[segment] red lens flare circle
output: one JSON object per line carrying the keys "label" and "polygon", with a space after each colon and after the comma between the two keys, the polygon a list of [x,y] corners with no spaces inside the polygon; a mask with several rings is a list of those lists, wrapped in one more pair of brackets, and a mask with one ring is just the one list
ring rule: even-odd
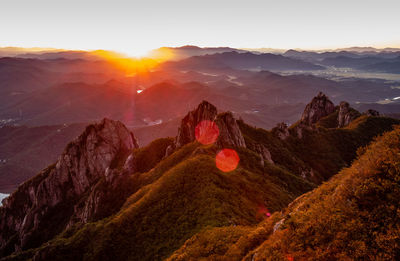
{"label": "red lens flare circle", "polygon": [[215,143],[219,135],[219,129],[216,123],[212,121],[208,120],[204,120],[197,124],[197,125],[195,129],[195,137],[197,141],[204,145],[212,144]]}
{"label": "red lens flare circle", "polygon": [[269,218],[271,215],[270,211],[264,206],[260,206],[258,212],[260,214],[265,218]]}
{"label": "red lens flare circle", "polygon": [[232,149],[222,149],[216,156],[216,164],[217,168],[224,172],[229,172],[235,170],[237,167],[240,159],[236,151]]}

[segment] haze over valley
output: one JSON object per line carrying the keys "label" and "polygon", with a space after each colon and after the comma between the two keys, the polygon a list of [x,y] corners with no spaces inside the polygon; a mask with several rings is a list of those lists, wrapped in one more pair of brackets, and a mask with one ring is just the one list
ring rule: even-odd
{"label": "haze over valley", "polygon": [[[55,160],[66,144],[83,130],[85,125],[106,117],[119,120],[137,132],[139,143],[144,146],[154,139],[173,135],[181,117],[203,100],[209,101],[222,110],[232,111],[234,115],[257,127],[268,129],[275,127],[278,122],[295,123],[300,116],[306,103],[319,91],[326,93],[335,103],[345,100],[362,112],[372,108],[386,115],[397,117],[399,110],[400,82],[392,79],[371,78],[375,75],[388,75],[377,70],[354,71],[350,76],[337,74],[332,77],[332,65],[337,72],[345,68],[358,68],[357,61],[362,65],[367,58],[369,66],[378,63],[391,63],[400,52],[396,49],[389,51],[376,49],[363,52],[358,51],[300,52],[291,50],[278,54],[263,53],[224,48],[200,48],[191,45],[178,48],[161,48],[155,51],[155,57],[143,60],[119,56],[113,52],[99,51],[92,52],[47,50],[38,52],[22,49],[4,48],[0,50],[3,56],[0,60],[1,96],[0,122],[3,141],[0,166],[1,192],[11,192],[19,184]],[[349,64],[326,65],[325,59],[342,59],[348,57]],[[159,60],[162,52],[168,53],[169,60]],[[41,139],[34,138],[33,133],[37,133]],[[25,148],[21,151],[22,140]],[[8,177],[13,172],[13,179]]]}

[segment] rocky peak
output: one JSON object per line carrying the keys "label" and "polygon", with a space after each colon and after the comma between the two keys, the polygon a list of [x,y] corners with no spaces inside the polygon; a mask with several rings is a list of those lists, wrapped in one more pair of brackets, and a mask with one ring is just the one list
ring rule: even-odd
{"label": "rocky peak", "polygon": [[[196,126],[203,121],[210,121],[214,122],[218,126],[219,134],[216,143],[219,146],[223,147],[232,146],[245,147],[246,145],[242,134],[240,130],[236,120],[231,112],[222,113],[218,115],[217,110],[215,106],[206,101],[202,101],[196,109],[188,113],[182,120],[178,133],[176,140],[175,147],[177,148],[181,147],[186,144],[192,142],[196,140],[195,133]],[[168,156],[171,152],[171,148],[168,148],[166,153]]]}
{"label": "rocky peak", "polygon": [[195,110],[190,112],[182,119],[180,129],[179,127],[178,134],[176,140],[176,148],[182,147],[182,146],[195,140],[195,128],[201,121],[205,120],[214,121],[217,115],[217,108],[213,105],[206,101],[202,101]]}
{"label": "rocky peak", "polygon": [[358,112],[350,107],[348,102],[342,101],[339,106],[338,118],[337,119],[339,128],[346,126],[352,121],[360,115]]}
{"label": "rocky peak", "polygon": [[[96,205],[101,199],[101,194],[96,188],[96,184],[110,180],[116,180],[105,177],[113,174],[113,169],[121,165],[125,155],[134,148],[138,147],[137,141],[133,135],[121,122],[104,119],[100,123],[89,125],[82,134],[68,145],[56,163],[23,184],[6,200],[0,210],[0,255],[9,254],[16,251],[38,246],[42,243],[50,239],[74,223],[79,222],[85,223],[96,215]],[[48,225],[52,225],[52,229],[47,229]]]}
{"label": "rocky peak", "polygon": [[334,112],[335,111],[335,107],[333,103],[329,100],[327,96],[321,92],[319,92],[319,94],[315,97],[312,100],[306,107],[303,113],[301,118],[301,122],[302,124],[310,126],[315,123],[322,118]]}
{"label": "rocky peak", "polygon": [[231,112],[226,112],[217,116],[216,122],[219,128],[220,133],[217,141],[217,145],[221,147],[246,147],[245,141],[236,120]]}
{"label": "rocky peak", "polygon": [[380,113],[378,111],[371,109],[369,109],[364,113],[368,116],[373,116],[377,117],[375,116],[380,116]]}

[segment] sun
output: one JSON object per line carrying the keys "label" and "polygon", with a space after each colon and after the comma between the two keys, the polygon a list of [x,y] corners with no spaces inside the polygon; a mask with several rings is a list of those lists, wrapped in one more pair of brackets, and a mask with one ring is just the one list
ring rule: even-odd
{"label": "sun", "polygon": [[111,64],[116,68],[127,75],[131,76],[139,73],[148,72],[152,70],[159,64],[164,60],[151,58],[145,56],[140,58],[136,57],[129,57],[124,54],[117,52],[105,50],[96,50],[89,53],[107,61]]}
{"label": "sun", "polygon": [[99,57],[107,61],[121,71],[125,72],[125,74],[131,76],[140,73],[148,72],[153,70],[161,63],[173,58],[173,55],[169,48],[148,49],[144,48],[134,48],[130,51],[130,55],[127,54],[127,52],[120,52],[105,50],[94,50],[90,51],[91,54]]}
{"label": "sun", "polygon": [[122,53],[129,57],[134,58],[141,58],[148,57],[150,54],[152,50],[151,48],[135,47],[127,49],[124,50],[121,50],[121,54]]}

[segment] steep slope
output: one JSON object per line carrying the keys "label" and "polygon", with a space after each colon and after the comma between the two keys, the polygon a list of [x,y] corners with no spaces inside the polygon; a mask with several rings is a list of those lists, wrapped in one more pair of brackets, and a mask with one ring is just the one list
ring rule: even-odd
{"label": "steep slope", "polygon": [[[113,169],[117,167],[121,156],[137,146],[136,140],[122,123],[104,119],[101,123],[88,126],[82,135],[68,145],[63,153],[55,164],[50,166],[33,178],[23,184],[9,197],[5,201],[0,211],[1,220],[0,229],[1,254],[4,255],[18,250],[36,247],[77,222],[85,222],[102,217],[105,203],[108,204],[107,191],[102,191],[101,183],[106,179],[106,185],[120,185],[118,178],[112,175]],[[119,204],[117,200],[114,204]]]}
{"label": "steep slope", "polygon": [[398,260],[400,256],[398,243],[400,239],[399,213],[400,187],[399,181],[400,173],[399,165],[400,159],[400,128],[381,136],[371,145],[359,151],[359,157],[350,168],[345,169],[327,183],[314,191],[303,196],[289,205],[288,209],[282,213],[281,225],[276,230],[251,256],[254,256],[254,260],[269,260],[270,256],[285,258],[289,256],[296,260]]}
{"label": "steep slope", "polygon": [[[12,254],[3,260],[20,260],[32,258],[38,260],[158,260],[166,258],[183,245],[186,240],[208,228],[219,227],[222,232],[227,227],[255,226],[271,215],[276,219],[273,213],[281,210],[297,197],[314,188],[353,160],[358,147],[366,144],[376,135],[390,129],[398,121],[382,117],[369,117],[365,115],[357,118],[344,128],[322,127],[317,124],[333,114],[336,123],[337,112],[332,113],[311,126],[306,126],[299,137],[297,129],[284,127],[268,131],[254,128],[234,118],[231,113],[219,113],[215,107],[207,102],[203,102],[182,120],[176,139],[162,139],[154,141],[144,148],[130,147],[131,153],[113,155],[117,162],[101,164],[102,168],[96,177],[104,173],[104,177],[94,181],[88,197],[80,194],[80,204],[73,208],[73,215],[60,210],[60,215],[66,216],[69,225],[60,225],[43,230],[43,234],[53,233],[34,245],[23,245],[22,252],[12,248],[19,237],[29,231],[21,226],[15,238],[6,225],[1,226],[3,257]],[[19,194],[28,195],[30,190],[36,191],[38,186],[32,182],[47,174],[41,175],[21,186],[6,202],[6,206],[0,209],[1,220],[24,220],[25,212],[14,213],[20,206],[29,205],[31,198],[23,195],[18,204],[15,200]],[[234,150],[240,159],[238,166],[228,172],[223,172],[216,165],[217,157],[224,148]],[[210,126],[219,130],[216,138],[204,145],[196,140],[204,141],[203,136]],[[69,195],[66,188],[50,186],[55,195]],[[243,228],[227,240],[233,241],[248,228]],[[318,103],[320,98],[325,99],[322,94],[311,102]],[[35,222],[44,222],[39,214]],[[68,158],[75,159],[77,155],[72,153]],[[87,176],[93,172],[88,168]],[[311,104],[309,108],[319,108]],[[34,200],[41,195],[32,196]],[[93,210],[105,210],[99,213]],[[41,245],[47,239],[51,240]]]}
{"label": "steep slope", "polygon": [[282,212],[276,213],[256,227],[230,227],[210,229],[200,233],[190,239],[167,260],[185,260],[268,260],[398,260],[400,256],[398,243],[400,239],[399,213],[398,209],[400,196],[399,178],[400,174],[399,164],[400,160],[400,129],[398,128],[378,138],[369,146],[359,150],[358,158],[350,167],[343,170],[333,178],[316,189],[298,198],[293,202]]}

